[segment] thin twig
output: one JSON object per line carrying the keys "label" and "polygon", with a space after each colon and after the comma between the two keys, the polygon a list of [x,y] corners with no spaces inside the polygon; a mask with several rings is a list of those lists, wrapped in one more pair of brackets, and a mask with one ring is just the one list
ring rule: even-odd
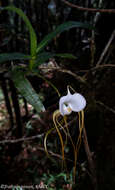
{"label": "thin twig", "polygon": [[115,36],[115,30],[114,30],[111,35],[109,40],[104,49],[96,65],[96,66],[100,65],[102,61],[110,46]]}
{"label": "thin twig", "polygon": [[60,72],[66,73],[72,76],[77,80],[82,83],[86,83],[87,82],[83,79],[84,78],[80,76],[75,73],[72,72],[72,71],[65,69],[62,68],[58,66],[59,67],[40,67],[41,70],[47,69],[51,69],[52,71],[55,70],[59,71]]}
{"label": "thin twig", "polygon": [[34,139],[43,137],[45,134],[46,133],[41,133],[43,134],[36,135],[29,137],[24,137],[17,139],[12,139],[4,140],[0,141],[0,144],[13,143],[18,143],[24,141],[34,140]]}
{"label": "thin twig", "polygon": [[[41,138],[45,136],[45,133],[41,133],[43,134],[36,135],[29,137],[24,137],[16,139],[14,139],[2,140],[1,139],[0,144],[13,143],[19,143],[20,142],[33,140],[39,138]],[[68,121],[68,126],[70,126],[75,120],[76,122],[76,118],[77,117],[73,118],[73,121],[72,119],[69,123]],[[64,127],[66,127],[65,124]],[[60,130],[62,130],[61,128]]]}
{"label": "thin twig", "polygon": [[99,8],[95,9],[97,8],[92,8],[82,7],[71,3],[65,0],[60,0],[63,2],[67,5],[73,8],[75,8],[82,11],[94,12],[107,13],[115,13],[115,9],[97,9]]}
{"label": "thin twig", "polygon": [[90,150],[88,142],[87,135],[85,128],[84,126],[83,131],[83,140],[85,151],[86,153],[89,166],[90,172],[91,176],[90,174],[91,179],[94,189],[95,190],[97,190],[97,180],[95,166],[94,162],[92,158],[92,152]]}
{"label": "thin twig", "polygon": [[[109,67],[114,68],[115,66],[115,64],[103,64],[105,65],[101,65],[90,68],[92,69],[86,70],[78,70],[77,73],[86,73],[86,74],[90,72],[90,71],[94,71],[100,69],[109,68],[107,67],[111,68]],[[84,77],[83,76],[83,78],[84,78]]]}
{"label": "thin twig", "polygon": [[96,66],[88,70],[83,71],[85,72],[84,76],[83,76],[86,81],[87,79],[87,77],[90,72],[102,69],[106,68],[110,68],[110,67],[114,69],[115,68],[115,64],[106,64],[102,65]]}
{"label": "thin twig", "polygon": [[107,110],[113,113],[114,114],[115,114],[115,110],[106,105],[102,102],[100,101],[96,101],[96,103],[102,106]]}
{"label": "thin twig", "polygon": [[102,65],[98,65],[90,69],[89,71],[95,71],[93,70],[103,69],[109,67],[110,67],[114,68],[115,66],[115,64],[106,64]]}
{"label": "thin twig", "polygon": [[79,76],[71,71],[70,70],[62,69],[58,71],[65,73],[66,73],[72,76],[77,80],[82,83],[86,83],[86,81],[82,78],[84,77]]}
{"label": "thin twig", "polygon": [[[48,151],[48,153],[55,157],[56,157],[62,160],[62,156],[58,154],[51,151]],[[44,151],[46,150],[42,147],[37,147],[38,150],[46,152]],[[66,158],[64,159],[68,160],[66,161],[73,162],[73,160]]]}

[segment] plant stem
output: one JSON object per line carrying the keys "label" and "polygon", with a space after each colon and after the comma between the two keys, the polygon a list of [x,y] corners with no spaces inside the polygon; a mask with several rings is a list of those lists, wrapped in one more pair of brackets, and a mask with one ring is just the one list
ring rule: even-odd
{"label": "plant stem", "polygon": [[97,180],[95,166],[94,162],[92,158],[92,154],[90,150],[88,142],[87,135],[85,127],[83,129],[83,141],[85,150],[87,157],[89,167],[91,175],[90,175],[93,187],[94,187],[94,190],[95,190],[99,189],[97,187]]}

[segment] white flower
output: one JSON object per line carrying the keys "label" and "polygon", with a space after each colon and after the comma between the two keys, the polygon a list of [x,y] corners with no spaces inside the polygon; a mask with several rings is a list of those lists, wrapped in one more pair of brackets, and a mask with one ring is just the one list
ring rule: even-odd
{"label": "white flower", "polygon": [[78,112],[84,109],[86,105],[86,101],[85,99],[81,94],[77,93],[71,94],[68,88],[68,93],[67,95],[60,98],[59,103],[59,110],[62,116],[71,114],[72,111],[77,112]]}

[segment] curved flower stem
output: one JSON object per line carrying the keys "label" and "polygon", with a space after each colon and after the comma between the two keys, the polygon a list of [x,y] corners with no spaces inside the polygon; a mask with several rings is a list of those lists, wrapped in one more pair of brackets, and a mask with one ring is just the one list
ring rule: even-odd
{"label": "curved flower stem", "polygon": [[74,154],[75,152],[75,146],[71,136],[69,131],[67,121],[66,116],[62,117],[64,118],[65,126],[67,130],[67,133],[69,137],[74,150]]}
{"label": "curved flower stem", "polygon": [[81,137],[84,126],[84,111],[80,111],[82,112],[78,112],[79,120],[79,134],[75,149],[75,153],[74,158],[75,156],[74,161],[74,174],[73,172],[74,182],[75,182],[76,171],[77,163],[78,155],[81,144],[82,135]]}
{"label": "curved flower stem", "polygon": [[65,125],[67,132],[68,135],[71,141],[72,145],[75,151],[75,145],[74,144],[71,136],[68,128],[67,120],[66,116],[63,117]]}
{"label": "curved flower stem", "polygon": [[[74,150],[74,166],[75,168],[75,162],[76,158],[75,160],[76,153],[75,152],[76,152],[74,143],[71,136],[68,128],[67,117],[65,116],[63,117],[65,125],[67,132],[67,133],[69,137]],[[75,170],[76,172],[76,169]],[[74,176],[75,176],[75,175],[74,174]],[[75,180],[74,181],[75,183]]]}
{"label": "curved flower stem", "polygon": [[[54,117],[55,117],[55,123],[53,124],[57,124],[55,125],[60,127],[60,129],[62,129],[66,137],[65,144],[64,145],[64,149],[67,143],[67,133],[62,124],[62,121],[61,124],[58,120],[58,116],[60,115],[59,110],[56,110],[56,113]],[[44,141],[44,148],[46,153],[49,158],[50,158],[49,154],[47,153],[49,152],[47,148],[47,139],[49,134],[55,129],[57,130],[56,127],[54,127],[49,130],[48,131],[45,136]]]}
{"label": "curved flower stem", "polygon": [[54,127],[49,130],[48,131],[45,136],[44,141],[44,148],[46,153],[48,157],[50,157],[47,149],[47,138],[50,133],[56,128]]}
{"label": "curved flower stem", "polygon": [[53,115],[53,121],[58,134],[58,136],[59,136],[62,148],[62,160],[63,160],[62,164],[62,168],[65,167],[66,167],[65,159],[64,152],[64,148],[65,148],[62,136],[58,128],[56,121],[56,117],[60,115],[60,114],[59,110],[56,110]]}
{"label": "curved flower stem", "polygon": [[62,124],[62,122],[59,122],[57,117],[56,116],[56,121],[57,123],[60,128],[61,129],[62,129],[64,133],[66,138],[64,146],[64,148],[67,144],[67,133]]}

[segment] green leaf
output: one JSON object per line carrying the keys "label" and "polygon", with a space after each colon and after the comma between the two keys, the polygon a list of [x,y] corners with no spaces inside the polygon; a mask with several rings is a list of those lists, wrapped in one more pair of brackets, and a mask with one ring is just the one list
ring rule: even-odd
{"label": "green leaf", "polygon": [[61,54],[60,52],[59,54],[55,54],[56,57],[66,58],[71,59],[75,59],[77,58],[73,55],[68,53],[63,53]]}
{"label": "green leaf", "polygon": [[50,58],[54,57],[56,55],[53,53],[47,52],[43,52],[41,53],[40,53],[37,55],[36,62],[35,66],[37,66],[43,63],[45,63],[45,61],[46,61]]}
{"label": "green leaf", "polygon": [[37,55],[35,67],[37,67],[37,66],[42,64],[46,62],[44,61],[46,61],[50,58],[56,57],[67,58],[71,59],[75,59],[77,58],[73,55],[68,53],[67,55],[67,53],[59,54],[47,52],[44,52],[40,53]]}
{"label": "green leaf", "polygon": [[66,182],[67,180],[67,174],[63,173],[61,173],[56,176],[58,178],[63,177]]}
{"label": "green leaf", "polygon": [[28,18],[21,9],[18,8],[14,6],[9,6],[5,7],[1,7],[0,10],[7,10],[15,12],[23,19],[29,30],[30,34],[30,44],[31,48],[30,46],[31,53],[31,56],[34,56],[36,52],[37,44],[37,37],[35,32]]}
{"label": "green leaf", "polygon": [[25,54],[14,52],[16,53],[4,53],[0,54],[0,63],[8,61],[17,60],[27,60],[31,59],[31,56]]}
{"label": "green leaf", "polygon": [[45,110],[44,106],[39,98],[38,94],[35,91],[30,83],[26,77],[25,77],[23,72],[17,69],[15,69],[11,72],[11,76],[14,83],[16,87],[21,94],[27,101],[30,105],[31,104],[38,113]]}
{"label": "green leaf", "polygon": [[86,23],[71,21],[64,23],[58,26],[57,29],[46,36],[44,38],[39,44],[36,51],[37,53],[39,52],[52,40],[56,35],[61,33],[72,28],[77,27],[85,28],[90,29],[94,29],[90,24]]}

